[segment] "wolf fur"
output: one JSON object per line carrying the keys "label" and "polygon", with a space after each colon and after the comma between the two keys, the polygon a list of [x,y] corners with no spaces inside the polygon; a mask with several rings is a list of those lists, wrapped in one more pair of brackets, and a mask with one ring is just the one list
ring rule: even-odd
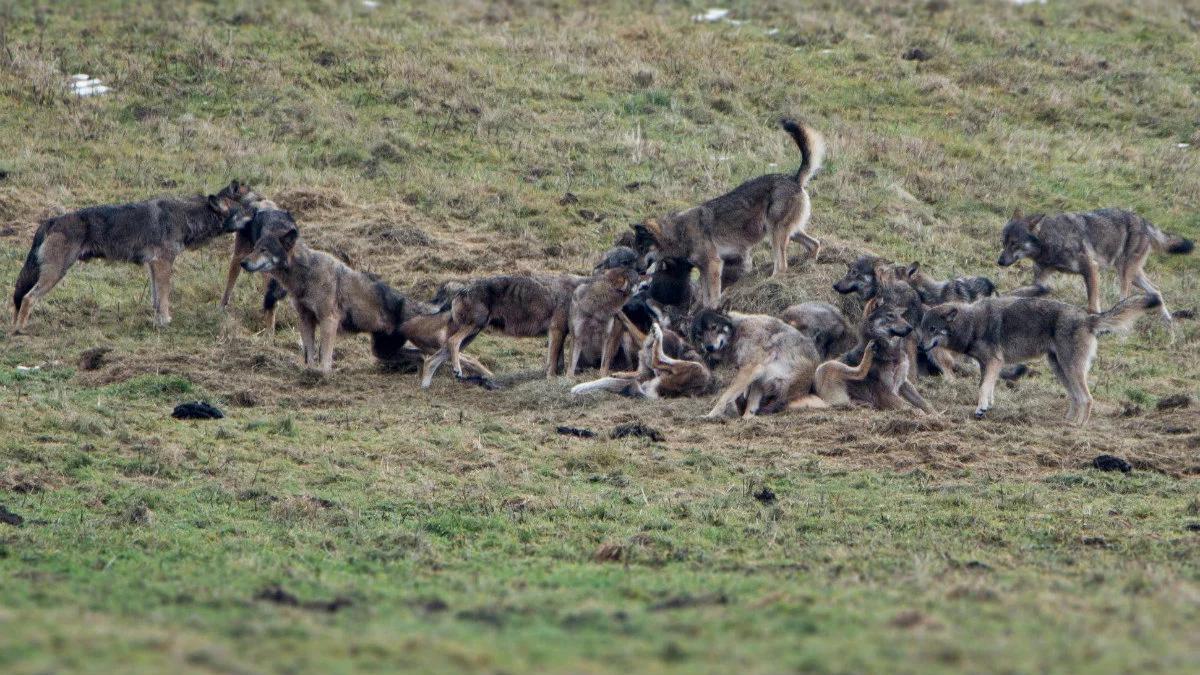
{"label": "wolf fur", "polygon": [[[1142,217],[1129,211],[1110,208],[1087,212],[1024,216],[1017,209],[1002,231],[1002,250],[997,263],[1007,267],[1026,257],[1034,262],[1034,283],[1021,294],[1035,295],[1047,292],[1046,280],[1054,272],[1082,275],[1085,283],[1089,312],[1098,313],[1101,308],[1099,268],[1116,268],[1122,298],[1129,297],[1134,285],[1147,294],[1162,296],[1143,271],[1151,251],[1183,255],[1194,251],[1193,241],[1160,230]],[[1158,306],[1163,321],[1170,325],[1171,315],[1164,302]]]}
{"label": "wolf fur", "polygon": [[1005,297],[986,298],[972,304],[952,303],[931,308],[924,316],[919,332],[924,346],[929,349],[939,346],[970,357],[979,363],[982,375],[975,417],[982,419],[994,404],[994,387],[1005,363],[1019,363],[1045,355],[1055,376],[1067,390],[1069,399],[1067,421],[1083,425],[1089,418],[1093,400],[1088,389],[1087,375],[1096,351],[1098,336],[1128,328],[1138,317],[1162,305],[1158,294],[1127,297],[1105,313],[1090,314],[1081,308],[1059,301],[1041,298]]}

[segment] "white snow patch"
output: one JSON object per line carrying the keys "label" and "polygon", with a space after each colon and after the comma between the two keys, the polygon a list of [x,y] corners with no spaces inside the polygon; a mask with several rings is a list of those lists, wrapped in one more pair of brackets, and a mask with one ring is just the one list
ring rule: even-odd
{"label": "white snow patch", "polygon": [[731,11],[727,9],[716,8],[712,8],[701,14],[695,15],[692,17],[693,21],[700,22],[715,22],[725,18]]}
{"label": "white snow patch", "polygon": [[81,97],[87,97],[105,94],[112,89],[104,84],[99,79],[93,78],[86,74],[81,73],[70,76],[70,87],[73,93]]}

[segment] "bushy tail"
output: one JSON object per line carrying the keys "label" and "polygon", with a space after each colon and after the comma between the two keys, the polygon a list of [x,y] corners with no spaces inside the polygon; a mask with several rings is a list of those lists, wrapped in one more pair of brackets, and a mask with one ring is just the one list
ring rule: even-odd
{"label": "bushy tail", "polygon": [[270,312],[274,311],[279,301],[286,298],[288,294],[287,290],[275,279],[271,278],[264,293],[263,302],[263,312]]}
{"label": "bushy tail", "polygon": [[376,281],[376,288],[381,304],[381,309],[387,319],[387,323],[391,326],[391,330],[372,333],[372,351],[374,356],[381,361],[390,362],[404,359],[403,354],[403,347],[407,340],[405,334],[399,329],[407,318],[406,313],[407,300],[402,294],[381,281]]}
{"label": "bushy tail", "polygon": [[1096,336],[1126,330],[1130,327],[1135,320],[1152,309],[1156,309],[1162,305],[1162,299],[1157,293],[1148,295],[1132,296],[1121,301],[1108,311],[1089,317],[1089,327]]}
{"label": "bushy tail", "polygon": [[24,297],[36,284],[40,276],[40,263],[38,259],[38,252],[45,239],[46,234],[52,221],[48,220],[40,224],[36,232],[29,252],[16,280],[13,297],[14,311],[14,319],[19,311]]}
{"label": "bushy tail", "polygon": [[791,119],[781,119],[781,125],[794,139],[800,150],[802,159],[801,164],[794,177],[801,185],[805,185],[812,176],[821,168],[825,153],[825,142],[821,134],[810,128],[802,125]]}
{"label": "bushy tail", "polygon": [[1147,223],[1153,246],[1158,251],[1164,251],[1171,254],[1190,254],[1194,249],[1194,242],[1188,239],[1164,232],[1156,227]]}

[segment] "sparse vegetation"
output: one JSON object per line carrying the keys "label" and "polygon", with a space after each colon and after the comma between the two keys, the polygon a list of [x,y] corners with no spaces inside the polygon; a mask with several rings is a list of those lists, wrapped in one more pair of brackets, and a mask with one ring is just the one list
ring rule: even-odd
{"label": "sparse vegetation", "polygon": [[[1171,396],[1200,397],[1200,326],[1181,319],[1173,341],[1150,319],[1127,339],[1105,340],[1092,373],[1096,415],[1087,429],[1063,428],[1064,396],[1046,370],[999,393],[993,420],[970,422],[974,382],[921,382],[940,416],[823,411],[720,424],[699,421],[707,401],[570,400],[566,378],[547,383],[537,374],[543,343],[484,336],[472,346],[508,387],[494,394],[441,377],[424,393],[413,375],[378,369],[364,337],[339,340],[336,372],[325,378],[301,371],[289,309],[275,338],[258,333],[259,279],[242,279],[230,315],[218,311],[227,251],[225,241],[179,259],[170,329],[154,329],[145,272],[129,265],[81,265],[34,312],[28,336],[0,336],[0,671],[412,671],[1187,672],[1200,660],[1200,505],[1195,494],[1200,430],[1195,405],[1157,406]],[[81,3],[0,3],[0,282],[12,283],[39,217],[84,205],[215,189],[237,176],[295,212],[307,239],[423,298],[444,280],[515,270],[583,270],[628,222],[692,204],[766,170],[794,168],[799,156],[774,120],[795,114],[825,133],[831,145],[826,170],[815,178],[812,232],[827,245],[822,261],[769,281],[766,246],[756,249],[756,271],[729,291],[736,308],[774,312],[799,299],[838,300],[828,286],[861,249],[923,264],[932,274],[989,273],[1003,289],[1027,282],[1027,272],[995,268],[999,229],[1008,212],[1126,206],[1172,232],[1199,238],[1198,8],[1184,3],[831,2],[733,3],[733,23],[693,23],[700,4],[436,3],[284,2],[130,3],[97,0]],[[1196,258],[1154,256],[1149,266],[1174,310],[1196,310]],[[169,418],[174,404],[198,398],[220,405],[226,419],[183,423]],[[65,78],[80,71],[101,77],[114,91],[88,100],[68,98]],[[649,423],[666,439],[609,438],[617,424]],[[1100,453],[1128,459],[1130,474],[1090,468]],[[1081,302],[1082,283],[1057,278],[1059,294]],[[558,424],[596,431],[592,439],[558,435]],[[94,347],[111,348],[85,370],[80,356]]]}

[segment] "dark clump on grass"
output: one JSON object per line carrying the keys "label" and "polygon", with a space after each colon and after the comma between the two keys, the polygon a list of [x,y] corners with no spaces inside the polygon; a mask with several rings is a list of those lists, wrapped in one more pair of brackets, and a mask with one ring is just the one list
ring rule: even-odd
{"label": "dark clump on grass", "polygon": [[930,60],[932,56],[929,52],[919,47],[914,47],[905,51],[902,55],[903,60],[922,62]]}
{"label": "dark clump on grass", "polygon": [[0,505],[0,523],[11,525],[17,527],[21,527],[24,522],[24,517],[10,511],[2,505]]}
{"label": "dark clump on grass", "polygon": [[569,426],[557,426],[556,431],[558,434],[583,438],[592,438],[596,436],[595,432],[587,429]]}
{"label": "dark clump on grass", "polygon": [[1191,403],[1191,399],[1189,395],[1185,394],[1177,394],[1160,399],[1157,403],[1156,408],[1161,411],[1174,409],[1185,408],[1189,407]]}
{"label": "dark clump on grass", "polygon": [[695,595],[687,594],[671,597],[649,606],[649,611],[656,611],[677,610],[709,605],[726,605],[730,604],[730,598],[725,593],[711,593],[713,594]]}
{"label": "dark clump on grass", "polygon": [[1126,460],[1110,455],[1104,454],[1096,457],[1092,462],[1092,466],[1101,471],[1119,471],[1123,473],[1128,473],[1132,470],[1132,466]]}
{"label": "dark clump on grass", "polygon": [[171,414],[173,418],[184,420],[217,419],[225,418],[223,412],[214,406],[206,402],[198,401],[179,404],[175,407]]}
{"label": "dark clump on grass", "polygon": [[112,351],[111,347],[103,346],[86,350],[79,356],[79,369],[85,371],[91,371],[99,369],[103,364],[105,356]]}
{"label": "dark clump on grass", "polygon": [[773,503],[776,499],[776,495],[768,486],[762,486],[761,488],[753,493],[753,497],[760,502],[766,504]]}
{"label": "dark clump on grass", "polygon": [[296,595],[288,591],[281,586],[277,584],[261,589],[254,597],[258,600],[284,606],[296,607],[312,611],[335,613],[354,604],[351,599],[341,596],[337,596],[330,600],[301,601]]}
{"label": "dark clump on grass", "polygon": [[633,422],[618,425],[611,431],[611,438],[618,439],[628,437],[640,437],[647,438],[654,442],[661,442],[666,439],[661,432],[640,422]]}

